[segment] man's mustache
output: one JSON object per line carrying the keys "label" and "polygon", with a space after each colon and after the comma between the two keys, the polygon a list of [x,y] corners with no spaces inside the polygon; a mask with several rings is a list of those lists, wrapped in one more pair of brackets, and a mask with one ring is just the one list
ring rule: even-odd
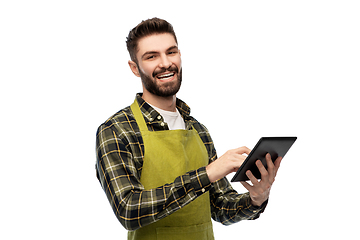
{"label": "man's mustache", "polygon": [[165,69],[167,68],[163,68],[159,70],[153,72],[152,76],[155,78],[156,75],[167,72],[174,72],[179,73],[178,67],[175,64],[171,65],[169,68]]}

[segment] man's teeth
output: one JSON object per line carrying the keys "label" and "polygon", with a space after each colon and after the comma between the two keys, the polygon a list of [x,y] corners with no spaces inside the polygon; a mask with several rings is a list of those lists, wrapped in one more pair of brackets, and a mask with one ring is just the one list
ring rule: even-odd
{"label": "man's teeth", "polygon": [[166,74],[158,76],[158,78],[166,78],[171,77],[175,74],[173,73],[170,73]]}

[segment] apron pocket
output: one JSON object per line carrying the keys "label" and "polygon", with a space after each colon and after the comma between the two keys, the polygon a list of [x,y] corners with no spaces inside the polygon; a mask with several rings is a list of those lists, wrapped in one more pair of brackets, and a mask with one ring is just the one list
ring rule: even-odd
{"label": "apron pocket", "polygon": [[213,240],[214,238],[212,226],[212,222],[210,220],[210,222],[202,224],[184,227],[162,227],[156,228],[157,238],[157,240],[169,240],[167,239],[176,240],[185,240],[183,239],[190,240]]}

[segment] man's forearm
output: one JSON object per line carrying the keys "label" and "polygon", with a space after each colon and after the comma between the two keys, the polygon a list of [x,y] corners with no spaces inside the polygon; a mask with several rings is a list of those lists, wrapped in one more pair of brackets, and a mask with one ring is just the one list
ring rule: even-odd
{"label": "man's forearm", "polygon": [[191,171],[181,176],[177,177],[173,183],[160,186],[156,189],[144,190],[142,186],[129,185],[121,187],[122,191],[114,192],[113,187],[120,183],[115,180],[109,184],[105,183],[103,186],[115,214],[122,225],[128,230],[135,230],[155,222],[167,216],[183,207],[209,190],[211,186],[206,174],[205,168],[204,167],[197,170]]}

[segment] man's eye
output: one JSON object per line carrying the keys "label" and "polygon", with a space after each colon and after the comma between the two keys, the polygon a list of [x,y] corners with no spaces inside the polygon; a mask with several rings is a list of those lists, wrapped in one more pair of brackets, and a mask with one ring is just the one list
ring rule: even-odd
{"label": "man's eye", "polygon": [[153,55],[151,55],[146,58],[147,59],[152,59],[156,56]]}

